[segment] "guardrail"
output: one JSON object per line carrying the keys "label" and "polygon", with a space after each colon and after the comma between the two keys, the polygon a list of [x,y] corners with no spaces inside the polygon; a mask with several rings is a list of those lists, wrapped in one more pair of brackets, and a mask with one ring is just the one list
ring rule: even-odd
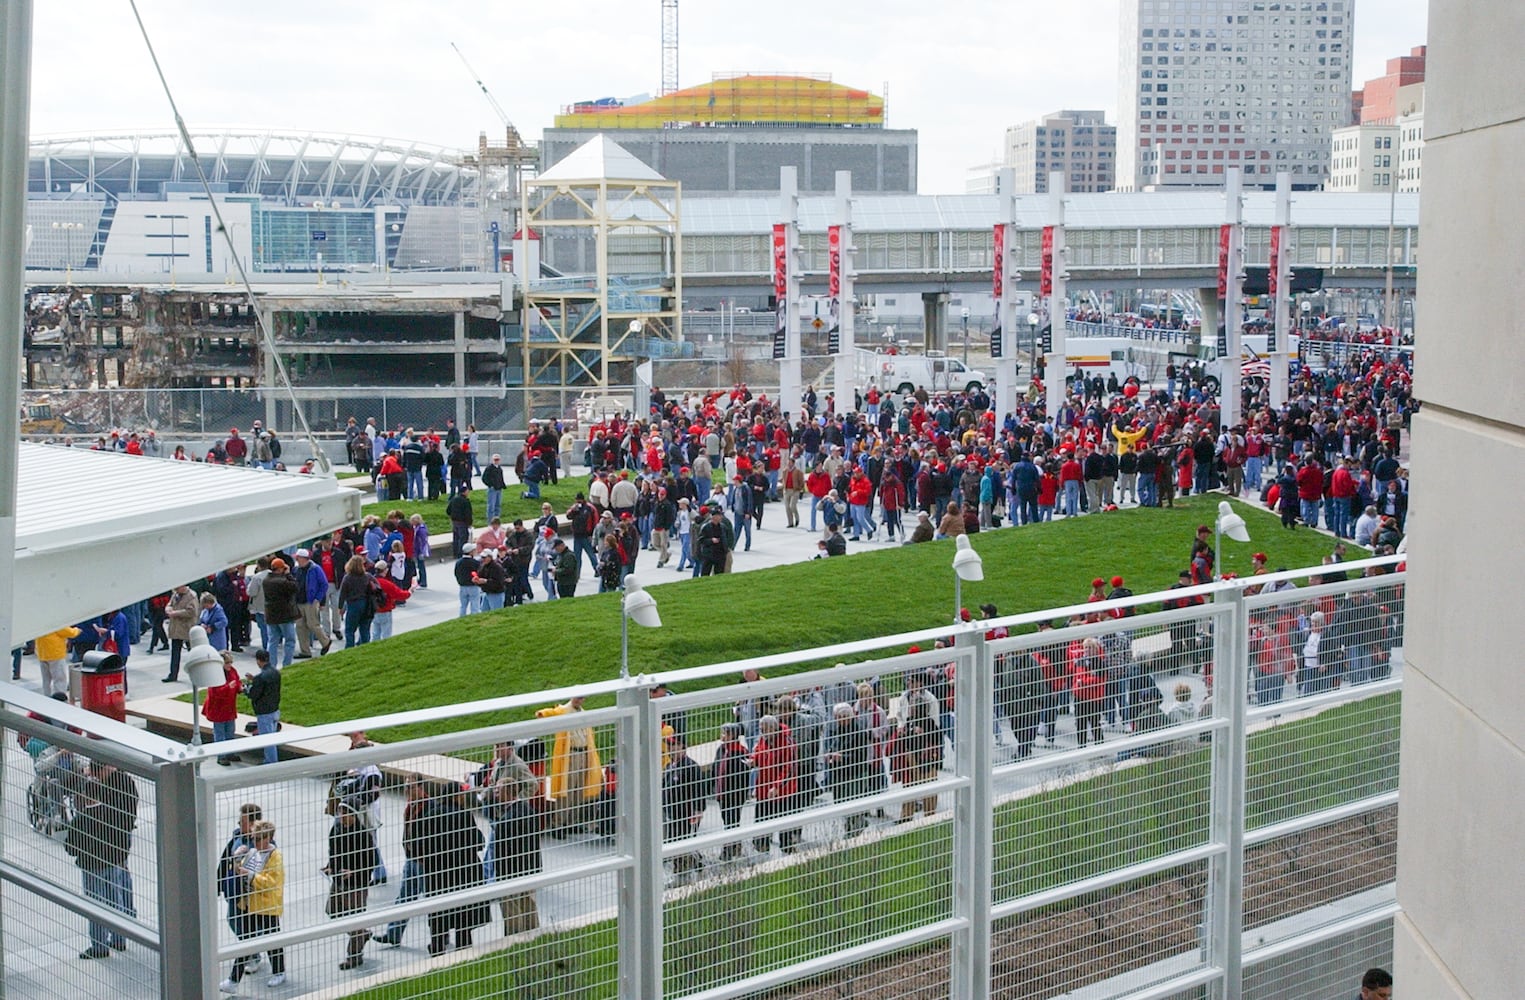
{"label": "guardrail", "polygon": [[[1157,594],[646,676],[306,728],[301,739],[428,721],[439,735],[249,769],[210,766],[225,744],[186,749],[23,692],[7,698],[0,720],[94,763],[130,768],[140,788],[139,823],[120,866],[137,885],[139,911],[97,898],[55,838],[26,825],[41,780],[10,732],[0,733],[6,805],[0,876],[7,886],[6,983],[31,995],[211,996],[241,954],[282,952],[287,987],[299,995],[726,998],[808,988],[879,997],[1172,997],[1202,987],[1286,998],[1335,994],[1359,970],[1390,957],[1405,575],[1388,559],[1346,565],[1357,580],[1309,579],[1303,571],[1170,593],[1201,602],[1159,611]],[[217,869],[224,843],[247,802],[273,822],[284,865],[280,922],[228,924]],[[387,790],[373,806],[330,779],[376,766],[403,773],[442,754],[480,764],[510,741],[539,774],[513,790],[490,769],[478,781]],[[131,943],[106,961],[18,964],[13,957],[81,935],[89,918]],[[1211,676],[1209,707],[1162,715],[1150,692],[1198,699]],[[567,710],[528,722],[482,725],[483,715],[560,704]],[[734,724],[753,766],[739,771],[719,742]],[[1099,683],[1052,684],[1066,663],[1099,671]],[[1310,670],[1306,632],[1316,610],[1328,621]],[[22,715],[44,711],[98,739],[52,730]],[[245,754],[290,738],[275,734],[238,741]],[[397,929],[398,949],[364,940]],[[1063,629],[1028,631],[1057,617],[1073,622]],[[930,676],[935,702],[916,711]],[[673,734],[694,747],[685,765]],[[653,697],[660,681],[683,692]]]}

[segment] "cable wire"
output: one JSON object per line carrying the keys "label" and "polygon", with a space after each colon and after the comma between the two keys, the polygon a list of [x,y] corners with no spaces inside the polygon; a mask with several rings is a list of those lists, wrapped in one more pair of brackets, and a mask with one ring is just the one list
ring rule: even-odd
{"label": "cable wire", "polygon": [[280,385],[271,389],[285,388],[302,433],[308,442],[319,474],[332,476],[332,468],[325,453],[320,448],[294,392],[286,367],[260,309],[246,269],[224,221],[218,204],[166,78],[135,0],[128,0],[158,78],[172,112],[176,127],[207,198],[210,209],[216,220],[218,232],[222,234],[248,299],[262,341],[274,364]]}

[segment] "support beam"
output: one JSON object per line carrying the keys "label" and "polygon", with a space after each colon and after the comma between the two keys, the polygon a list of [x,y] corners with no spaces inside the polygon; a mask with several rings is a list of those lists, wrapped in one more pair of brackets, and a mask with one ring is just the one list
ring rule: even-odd
{"label": "support beam", "polygon": [[1223,309],[1225,335],[1220,377],[1221,383],[1220,409],[1222,427],[1232,427],[1238,424],[1243,410],[1241,369],[1243,314],[1244,237],[1243,216],[1243,176],[1239,167],[1229,167],[1226,173],[1225,200],[1225,217],[1229,232],[1227,267],[1227,285]]}
{"label": "support beam", "polygon": [[[777,299],[775,321],[784,325],[783,357],[779,359],[780,389],[778,402],[781,413],[800,413],[803,388],[801,365],[800,320],[800,281],[797,255],[799,242],[798,227],[798,183],[797,168],[791,165],[780,167],[780,216],[782,231],[782,246],[774,246],[774,292]],[[783,295],[779,297],[778,268],[783,268]],[[780,235],[775,231],[775,242]]]}
{"label": "support beam", "polygon": [[1051,267],[1052,290],[1047,304],[1048,318],[1051,329],[1051,342],[1045,365],[1046,411],[1049,418],[1054,419],[1062,407],[1066,397],[1064,380],[1067,373],[1066,337],[1067,283],[1068,277],[1064,219],[1065,207],[1066,175],[1062,172],[1051,172],[1049,176],[1047,222],[1052,228]]}
{"label": "support beam", "polygon": [[1017,329],[1018,321],[1015,295],[1017,276],[1013,267],[1011,251],[1015,245],[1016,221],[1015,168],[1003,168],[998,173],[999,208],[996,225],[1002,230],[1001,249],[1003,260],[993,262],[998,282],[992,289],[995,300],[995,326],[999,333],[999,356],[995,360],[996,385],[993,403],[998,423],[1015,410],[1019,369],[1017,358]]}
{"label": "support beam", "polygon": [[924,349],[928,351],[946,351],[948,346],[947,335],[947,314],[949,293],[945,291],[925,292],[921,294],[924,316]]}
{"label": "support beam", "polygon": [[839,226],[839,256],[838,264],[840,280],[836,321],[839,326],[839,345],[833,361],[833,381],[839,413],[852,409],[856,387],[855,368],[854,322],[855,315],[852,219],[852,175],[850,171],[836,171],[835,178],[836,219]]}
{"label": "support beam", "polygon": [[1290,287],[1292,246],[1290,175],[1284,171],[1276,175],[1274,225],[1273,240],[1279,241],[1279,252],[1270,264],[1274,269],[1276,293],[1273,299],[1274,324],[1271,341],[1268,345],[1270,372],[1270,405],[1277,410],[1286,403],[1288,394],[1289,362],[1288,354],[1291,344],[1291,329],[1293,325],[1291,291]]}
{"label": "support beam", "polygon": [[466,313],[458,310],[454,315],[454,381],[457,391],[455,400],[456,424],[464,436],[468,422],[468,400],[458,391],[466,386],[466,360],[467,354],[466,331]]}

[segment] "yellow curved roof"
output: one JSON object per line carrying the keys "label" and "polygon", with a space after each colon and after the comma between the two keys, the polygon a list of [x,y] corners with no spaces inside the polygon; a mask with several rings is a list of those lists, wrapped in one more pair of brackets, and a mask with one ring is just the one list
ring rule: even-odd
{"label": "yellow curved roof", "polygon": [[670,123],[691,124],[845,125],[882,127],[885,103],[881,97],[822,78],[779,75],[742,75],[720,78],[633,106],[613,106],[589,103],[569,106],[554,121],[557,128],[640,129],[661,127]]}

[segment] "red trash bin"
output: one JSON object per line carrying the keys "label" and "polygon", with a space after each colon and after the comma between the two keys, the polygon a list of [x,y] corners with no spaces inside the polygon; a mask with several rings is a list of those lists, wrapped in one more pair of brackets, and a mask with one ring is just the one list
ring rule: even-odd
{"label": "red trash bin", "polygon": [[80,668],[81,680],[81,707],[121,722],[125,722],[125,705],[126,689],[125,666],[120,654],[100,651],[91,651],[84,654]]}

